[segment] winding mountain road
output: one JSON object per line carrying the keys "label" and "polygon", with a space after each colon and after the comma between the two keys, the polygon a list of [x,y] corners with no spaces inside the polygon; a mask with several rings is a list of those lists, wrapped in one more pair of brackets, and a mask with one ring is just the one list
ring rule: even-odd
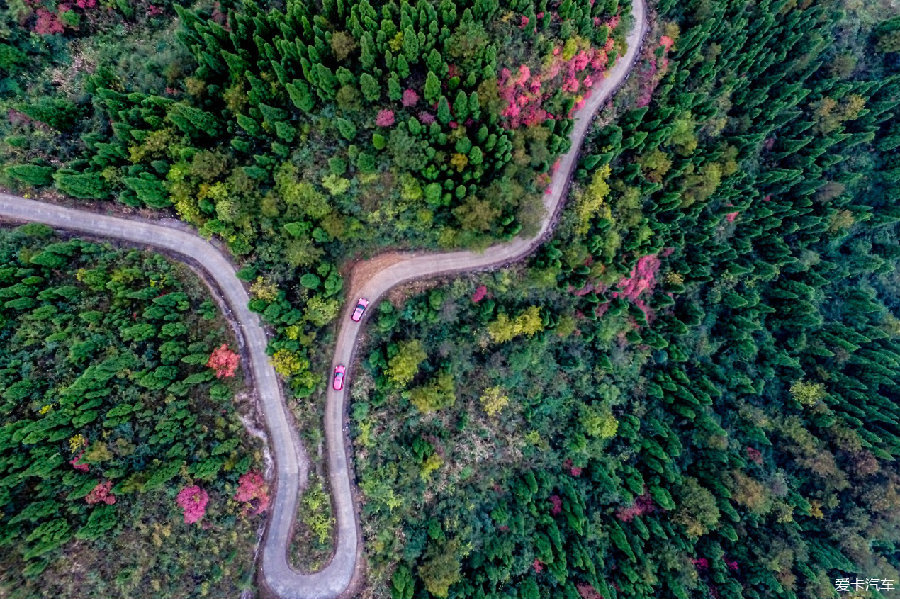
{"label": "winding mountain road", "polygon": [[[199,265],[208,274],[231,317],[238,324],[275,459],[276,470],[275,493],[262,552],[261,581],[270,593],[282,599],[335,599],[346,594],[360,566],[358,557],[361,541],[351,487],[351,471],[346,451],[344,429],[345,391],[334,391],[329,383],[324,426],[327,449],[329,479],[335,517],[337,544],[332,560],[319,573],[301,573],[290,567],[288,555],[300,491],[306,487],[310,461],[291,422],[279,380],[266,354],[267,338],[258,316],[248,309],[249,297],[232,264],[214,245],[191,232],[157,222],[103,215],[0,193],[0,217],[10,221],[43,223],[51,227],[163,250]],[[439,254],[411,253],[374,272],[351,291],[374,302],[390,289],[408,281],[464,271],[484,270],[509,263],[529,255],[551,231],[569,184],[585,134],[595,113],[626,79],[638,55],[647,28],[645,0],[634,0],[632,8],[633,27],[627,38],[628,49],[603,80],[595,84],[592,95],[576,115],[569,151],[561,157],[544,200],[545,216],[536,235],[492,246],[481,252],[462,251]],[[361,324],[348,319],[357,297],[350,297],[340,323],[333,363],[348,366],[348,381]]]}

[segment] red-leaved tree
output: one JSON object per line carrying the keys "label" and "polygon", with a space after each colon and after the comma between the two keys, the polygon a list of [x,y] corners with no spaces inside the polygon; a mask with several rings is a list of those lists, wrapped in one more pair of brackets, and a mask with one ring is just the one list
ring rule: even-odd
{"label": "red-leaved tree", "polygon": [[549,497],[549,501],[551,502],[551,515],[558,515],[562,510],[562,499],[558,495],[554,494]]}
{"label": "red-leaved tree", "polygon": [[604,599],[602,595],[591,585],[587,583],[578,583],[576,587],[581,598],[584,599]]}
{"label": "red-leaved tree", "polygon": [[392,126],[395,122],[395,116],[393,111],[388,109],[383,109],[378,112],[375,122],[377,126],[382,127],[388,127]]}
{"label": "red-leaved tree", "polygon": [[49,35],[60,34],[64,32],[64,26],[58,15],[43,8],[38,8],[35,13],[37,17],[34,27],[34,32],[40,35],[47,36]]}
{"label": "red-leaved tree", "polygon": [[[660,39],[659,43],[656,47],[648,43],[645,53],[645,58],[642,66],[637,69],[638,77],[641,89],[637,102],[637,107],[643,107],[648,105],[652,99],[653,92],[667,70],[668,64],[668,53],[674,44],[674,40],[668,36],[663,35]],[[661,60],[657,61],[656,51],[661,46],[663,50]]]}
{"label": "red-leaved tree", "polygon": [[250,471],[242,475],[239,479],[239,486],[235,495],[234,499],[239,502],[246,503],[245,513],[258,514],[266,510],[270,501],[267,491],[268,487],[260,473],[254,471]]}
{"label": "red-leaved tree", "polygon": [[414,90],[410,89],[406,89],[402,95],[402,103],[404,107],[410,107],[415,106],[418,102],[420,98],[418,94]]}
{"label": "red-leaved tree", "polygon": [[628,276],[620,280],[618,284],[620,291],[611,293],[614,298],[623,297],[629,300],[642,310],[648,319],[652,318],[652,312],[643,297],[651,295],[656,284],[656,275],[660,267],[660,260],[656,254],[649,254],[640,258]]}
{"label": "red-leaved tree", "polygon": [[111,493],[112,481],[99,482],[88,494],[85,499],[86,503],[91,505],[103,502],[108,505],[113,505],[116,501],[116,497]]}
{"label": "red-leaved tree", "polygon": [[223,344],[212,352],[207,363],[208,367],[214,369],[217,378],[234,377],[240,358],[238,354],[228,349],[227,344]]}
{"label": "red-leaved tree", "polygon": [[184,522],[188,524],[196,523],[205,515],[206,507],[208,503],[209,497],[207,492],[198,486],[195,485],[186,487],[179,492],[176,498],[176,504],[184,510]]}
{"label": "red-leaved tree", "polygon": [[80,453],[71,460],[69,462],[76,470],[85,472],[89,471],[89,465],[84,463],[79,463],[85,451],[81,451]]}
{"label": "red-leaved tree", "polygon": [[630,507],[622,508],[616,511],[616,516],[620,521],[629,522],[636,517],[655,510],[652,498],[649,493],[645,491],[645,493],[637,497],[634,504]]}

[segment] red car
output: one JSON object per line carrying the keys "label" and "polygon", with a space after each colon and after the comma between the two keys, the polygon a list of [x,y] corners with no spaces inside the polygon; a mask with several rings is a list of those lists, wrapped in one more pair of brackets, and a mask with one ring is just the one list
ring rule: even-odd
{"label": "red car", "polygon": [[359,298],[358,302],[351,316],[352,321],[359,322],[370,302],[365,298]]}
{"label": "red car", "polygon": [[345,366],[343,365],[337,365],[334,372],[333,382],[333,386],[334,390],[342,390],[344,382]]}

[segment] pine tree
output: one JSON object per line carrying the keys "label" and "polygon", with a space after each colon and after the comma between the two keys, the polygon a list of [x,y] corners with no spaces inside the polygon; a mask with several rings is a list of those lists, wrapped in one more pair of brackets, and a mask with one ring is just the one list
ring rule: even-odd
{"label": "pine tree", "polygon": [[[437,118],[440,123],[445,124],[449,123],[452,117],[449,104],[445,96],[441,95],[439,101],[438,101]],[[427,96],[427,90],[426,92],[426,98]]]}
{"label": "pine tree", "polygon": [[464,121],[468,116],[468,109],[469,103],[466,94],[463,90],[459,90],[453,104],[453,114],[458,121]]}
{"label": "pine tree", "polygon": [[377,80],[368,73],[363,73],[360,77],[360,86],[364,96],[370,103],[376,103],[380,100],[381,94],[381,87]]}
{"label": "pine tree", "polygon": [[423,91],[425,100],[430,103],[437,102],[441,96],[441,86],[440,81],[433,71],[429,70]]}

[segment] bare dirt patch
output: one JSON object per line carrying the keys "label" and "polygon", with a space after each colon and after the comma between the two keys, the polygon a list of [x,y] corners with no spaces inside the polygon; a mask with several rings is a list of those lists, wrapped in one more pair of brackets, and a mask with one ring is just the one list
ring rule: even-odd
{"label": "bare dirt patch", "polygon": [[388,252],[369,259],[356,262],[350,268],[348,292],[348,297],[353,298],[356,296],[358,290],[362,288],[366,282],[382,270],[416,254],[408,252]]}

